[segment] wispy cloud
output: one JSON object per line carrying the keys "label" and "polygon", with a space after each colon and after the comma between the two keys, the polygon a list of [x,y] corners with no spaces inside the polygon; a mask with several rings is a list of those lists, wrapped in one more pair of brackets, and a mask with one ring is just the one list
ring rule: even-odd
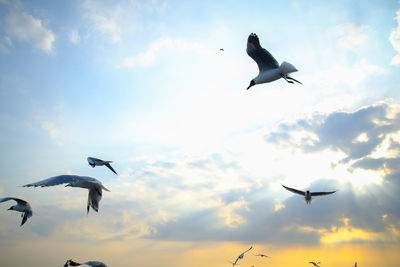
{"label": "wispy cloud", "polygon": [[4,25],[7,36],[12,40],[24,41],[27,42],[32,43],[38,48],[47,52],[51,52],[53,49],[53,44],[55,40],[55,36],[53,32],[45,27],[40,19],[38,19],[27,13],[22,11],[12,11],[6,16]]}
{"label": "wispy cloud", "polygon": [[70,30],[69,35],[69,39],[71,43],[75,45],[79,43],[80,39],[80,36],[78,31],[74,29],[72,30]]}
{"label": "wispy cloud", "polygon": [[390,64],[395,65],[400,65],[400,9],[399,11],[398,9],[396,18],[397,22],[397,28],[392,31],[389,37],[389,39],[394,48],[397,53],[398,54],[394,57],[392,59],[390,63]]}
{"label": "wispy cloud", "polygon": [[365,32],[367,28],[368,27],[364,25],[344,24],[346,25],[341,25],[334,28],[333,31],[336,36],[338,36],[338,45],[341,47],[352,50],[358,49],[357,48],[362,45],[365,44],[368,39],[368,35]]}
{"label": "wispy cloud", "polygon": [[125,68],[130,68],[138,66],[148,66],[154,63],[157,59],[163,53],[169,53],[173,51],[184,52],[190,52],[206,56],[212,52],[208,48],[197,42],[187,40],[183,38],[163,37],[149,45],[146,51],[140,53],[135,56],[126,58],[121,64],[120,67]]}

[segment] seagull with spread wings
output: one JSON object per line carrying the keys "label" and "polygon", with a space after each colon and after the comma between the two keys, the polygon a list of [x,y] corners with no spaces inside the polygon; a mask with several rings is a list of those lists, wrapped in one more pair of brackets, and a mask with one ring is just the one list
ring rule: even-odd
{"label": "seagull with spread wings", "polygon": [[259,84],[271,82],[277,80],[281,78],[285,79],[288,83],[292,83],[296,82],[302,84],[299,81],[289,76],[289,74],[298,71],[292,64],[284,61],[280,66],[276,60],[266,49],[261,47],[258,36],[254,33],[251,33],[248,38],[246,51],[249,56],[257,63],[259,70],[258,76],[251,80],[250,84],[247,88],[247,90],[254,85]]}
{"label": "seagull with spread wings", "polygon": [[335,193],[337,191],[323,192],[311,192],[308,190],[304,192],[304,191],[299,190],[281,185],[287,190],[300,195],[304,196],[304,198],[307,204],[310,204],[312,200],[312,197],[319,196],[321,196]]}
{"label": "seagull with spread wings", "polygon": [[232,263],[232,267],[233,266],[237,265],[238,260],[243,259],[243,258],[245,254],[246,253],[252,249],[253,247],[251,246],[250,248],[239,255],[235,261],[236,262],[230,262]]}
{"label": "seagull with spread wings", "polygon": [[33,213],[30,205],[27,201],[17,198],[10,197],[6,197],[4,198],[0,198],[0,203],[5,202],[11,200],[13,200],[17,202],[17,205],[12,206],[7,210],[12,210],[16,211],[21,212],[22,221],[20,226],[22,226],[27,220],[27,219],[31,217]]}
{"label": "seagull with spread wings", "polygon": [[70,186],[71,187],[78,187],[88,189],[87,213],[89,213],[89,209],[90,207],[97,212],[99,208],[99,203],[102,197],[102,191],[103,189],[109,192],[109,190],[103,186],[101,182],[94,178],[85,176],[71,175],[60,175],[58,176],[52,177],[38,182],[24,185],[24,187],[45,187],[58,185],[63,184],[67,184],[66,187]]}

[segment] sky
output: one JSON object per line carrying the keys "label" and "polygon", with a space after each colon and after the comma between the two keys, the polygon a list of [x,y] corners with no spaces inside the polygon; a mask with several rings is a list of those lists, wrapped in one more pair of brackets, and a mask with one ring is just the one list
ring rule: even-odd
{"label": "sky", "polygon": [[[7,210],[13,203],[0,203],[0,264],[11,267],[28,266],[62,266],[68,258],[80,262],[95,260],[117,267],[139,266],[146,267],[229,266],[246,248],[253,247],[239,262],[241,266],[310,266],[309,261],[320,261],[324,267],[359,266],[397,266],[400,259],[400,77],[400,4],[399,0],[375,1],[318,1],[314,0],[252,1],[232,0],[210,1],[131,0],[121,1],[43,1],[0,0],[0,197],[18,197],[29,201],[35,214],[20,228],[20,214]],[[290,84],[282,79],[245,90],[258,71],[257,65],[246,53],[247,36],[256,32],[262,46],[272,53],[278,62],[288,61],[299,70],[291,75],[304,84]],[[98,214],[92,210],[86,215],[87,193],[85,189],[57,186],[46,188],[27,188],[21,186],[61,174],[92,176],[101,181],[111,192],[104,192]],[[302,190],[337,191],[334,195],[317,198],[308,206],[300,196],[285,190],[281,184]],[[85,159],[89,156],[111,161],[118,176],[104,167],[91,168]],[[259,258],[253,254],[267,254],[271,259]]]}

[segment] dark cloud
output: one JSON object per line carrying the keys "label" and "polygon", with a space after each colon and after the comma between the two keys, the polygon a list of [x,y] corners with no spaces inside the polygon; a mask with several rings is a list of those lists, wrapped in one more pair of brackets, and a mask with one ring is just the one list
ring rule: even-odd
{"label": "dark cloud", "polygon": [[[335,112],[325,116],[317,115],[307,121],[303,120],[299,120],[294,123],[284,123],[279,125],[277,130],[266,135],[266,141],[277,144],[294,145],[301,148],[307,152],[317,152],[327,148],[346,153],[347,157],[343,159],[343,162],[359,159],[368,155],[376,149],[386,137],[389,134],[400,130],[400,117],[398,112],[394,118],[389,117],[388,111],[389,105],[382,102],[382,104],[365,107],[357,111],[349,113],[343,112]],[[300,143],[293,144],[290,140],[296,132],[300,130],[306,131],[317,136],[317,139],[309,137],[303,138]],[[359,142],[356,140],[363,133],[369,140]]]}

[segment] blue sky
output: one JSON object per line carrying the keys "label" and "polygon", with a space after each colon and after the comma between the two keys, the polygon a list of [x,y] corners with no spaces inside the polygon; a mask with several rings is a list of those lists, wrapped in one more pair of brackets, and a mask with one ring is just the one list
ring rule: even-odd
{"label": "blue sky", "polygon": [[[324,253],[330,249],[356,249],[365,266],[373,266],[385,254],[388,267],[400,260],[395,252],[400,240],[399,180],[400,108],[398,85],[400,81],[400,3],[396,1],[219,1],[35,1],[16,1],[0,0],[0,170],[0,196],[15,196],[28,200],[36,213],[23,228],[16,227],[19,217],[7,210],[7,203],[1,204],[0,255],[16,253],[37,241],[42,245],[31,249],[33,263],[48,266],[61,265],[68,257],[80,260],[103,260],[112,266],[132,266],[132,254],[140,266],[221,266],[252,244],[256,249],[281,255],[293,255],[292,262],[275,259],[274,266],[283,266],[303,259],[305,250],[320,256],[324,266],[349,266],[354,263],[344,251],[336,258]],[[304,85],[291,85],[282,80],[245,89],[258,72],[256,64],[245,52],[248,34],[257,32],[262,46],[269,50],[279,62],[288,61],[300,70],[292,75]],[[105,192],[98,213],[85,214],[86,192],[72,188],[23,188],[19,186],[61,174],[87,175],[99,179],[111,192]],[[334,195],[318,199],[308,206],[298,197],[283,189],[282,184],[302,189],[339,190]],[[112,161],[118,177],[103,167],[90,168],[85,159],[89,156]],[[24,266],[26,259],[9,259],[6,266]],[[34,256],[42,248],[53,252],[47,259]],[[249,258],[246,264],[264,264]],[[56,243],[63,249],[54,250]]]}

